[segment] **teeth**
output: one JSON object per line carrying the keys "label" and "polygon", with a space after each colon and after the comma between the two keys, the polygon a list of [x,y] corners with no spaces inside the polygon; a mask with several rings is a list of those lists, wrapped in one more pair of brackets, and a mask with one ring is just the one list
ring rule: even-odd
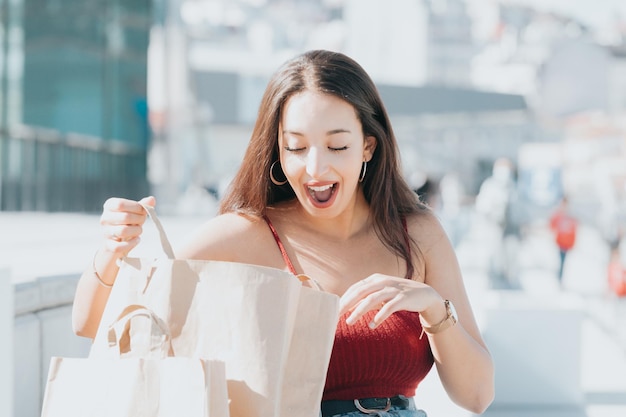
{"label": "teeth", "polygon": [[328,184],[330,185],[320,186],[309,186],[308,188],[313,191],[316,192],[322,192],[327,190],[333,187],[333,184]]}

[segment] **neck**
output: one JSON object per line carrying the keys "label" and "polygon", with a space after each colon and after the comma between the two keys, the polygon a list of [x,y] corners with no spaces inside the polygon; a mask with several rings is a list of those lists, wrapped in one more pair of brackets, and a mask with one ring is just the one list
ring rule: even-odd
{"label": "neck", "polygon": [[312,229],[316,234],[321,235],[336,241],[346,241],[356,237],[360,236],[370,230],[372,223],[369,206],[362,193],[358,193],[353,204],[336,217],[328,218],[312,216],[303,209],[301,205],[297,202],[297,210],[301,219],[303,219],[304,227]]}

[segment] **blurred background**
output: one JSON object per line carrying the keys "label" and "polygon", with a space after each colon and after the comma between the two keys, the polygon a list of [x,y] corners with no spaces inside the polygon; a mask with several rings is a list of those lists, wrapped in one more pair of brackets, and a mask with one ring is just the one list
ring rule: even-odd
{"label": "blurred background", "polygon": [[[217,203],[241,161],[268,77],[287,59],[310,48],[341,51],[356,59],[374,79],[387,106],[401,150],[404,173],[412,188],[437,212],[455,246],[481,329],[497,363],[497,397],[487,416],[626,416],[626,3],[618,0],[74,0],[0,0],[0,330],[7,338],[0,350],[0,416],[39,416],[50,356],[86,356],[89,342],[72,335],[69,316],[76,281],[99,245],[98,216],[104,201],[112,195],[136,199],[155,194],[159,213],[175,244],[216,212]],[[559,251],[549,221],[564,196],[578,225],[576,243],[565,258],[561,279]],[[447,401],[434,373],[430,374],[415,398],[432,415],[468,415]],[[152,251],[149,243],[137,250]]]}

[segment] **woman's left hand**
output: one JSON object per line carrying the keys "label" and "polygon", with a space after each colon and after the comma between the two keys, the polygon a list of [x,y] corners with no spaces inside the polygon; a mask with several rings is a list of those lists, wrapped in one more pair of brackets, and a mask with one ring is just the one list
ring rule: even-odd
{"label": "woman's left hand", "polygon": [[443,299],[433,288],[422,282],[380,274],[373,274],[367,278],[352,285],[340,299],[340,315],[350,312],[345,322],[349,325],[355,323],[366,313],[372,310],[380,310],[369,324],[370,328],[375,328],[395,312],[404,310],[421,313],[433,306],[439,304],[443,305]]}

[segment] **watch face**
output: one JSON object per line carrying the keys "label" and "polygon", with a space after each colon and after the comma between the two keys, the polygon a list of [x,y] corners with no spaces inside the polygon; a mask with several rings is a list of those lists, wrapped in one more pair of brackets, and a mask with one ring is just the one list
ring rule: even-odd
{"label": "watch face", "polygon": [[458,321],[458,316],[455,308],[452,302],[448,300],[447,302],[447,306],[449,311],[450,316],[454,319],[454,323]]}

